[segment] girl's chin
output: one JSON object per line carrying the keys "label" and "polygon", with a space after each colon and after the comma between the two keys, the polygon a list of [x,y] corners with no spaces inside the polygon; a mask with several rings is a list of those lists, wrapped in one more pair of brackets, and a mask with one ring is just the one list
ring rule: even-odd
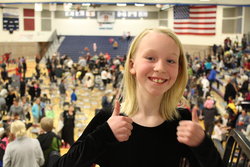
{"label": "girl's chin", "polygon": [[154,97],[156,97],[163,96],[165,92],[166,91],[162,91],[158,90],[159,91],[149,91],[149,94]]}

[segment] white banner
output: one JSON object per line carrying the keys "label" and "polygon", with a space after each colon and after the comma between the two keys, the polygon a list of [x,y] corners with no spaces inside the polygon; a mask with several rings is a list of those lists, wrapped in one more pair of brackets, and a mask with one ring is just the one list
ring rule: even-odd
{"label": "white banner", "polygon": [[113,28],[113,23],[99,23],[99,30],[112,30]]}
{"label": "white banner", "polygon": [[19,16],[19,9],[17,8],[3,8],[3,17],[14,18],[18,18]]}

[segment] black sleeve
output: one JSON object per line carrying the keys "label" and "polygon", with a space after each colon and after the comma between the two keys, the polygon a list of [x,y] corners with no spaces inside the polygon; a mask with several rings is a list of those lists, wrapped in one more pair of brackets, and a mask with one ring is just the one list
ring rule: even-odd
{"label": "black sleeve", "polygon": [[[205,137],[203,141],[199,146],[195,147],[189,147],[190,150],[187,156],[187,157],[189,160],[191,167],[226,167],[226,166],[220,156],[210,137],[206,136]],[[181,117],[181,120],[191,120],[191,113],[189,110],[185,109],[178,109],[178,111]],[[198,160],[198,164],[197,162]]]}
{"label": "black sleeve", "polygon": [[118,142],[114,136],[107,122],[106,123],[107,119],[112,115],[110,113],[106,112],[99,112],[91,121],[82,134],[79,139],[75,142],[67,153],[58,159],[58,160],[54,165],[53,167],[88,167],[92,165],[99,156],[104,150],[105,146],[109,143]]}
{"label": "black sleeve", "polygon": [[202,143],[197,147],[192,147],[191,150],[193,151],[196,158],[198,160],[201,167],[226,167],[226,166],[220,156],[220,155],[214,145],[210,137],[206,136]]}

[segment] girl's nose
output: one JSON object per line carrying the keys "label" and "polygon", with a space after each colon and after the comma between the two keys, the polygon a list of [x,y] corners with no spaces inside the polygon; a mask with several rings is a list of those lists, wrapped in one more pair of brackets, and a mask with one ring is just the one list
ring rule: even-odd
{"label": "girl's nose", "polygon": [[163,61],[160,61],[156,62],[154,67],[154,71],[161,72],[166,72],[166,70],[167,66],[165,65]]}

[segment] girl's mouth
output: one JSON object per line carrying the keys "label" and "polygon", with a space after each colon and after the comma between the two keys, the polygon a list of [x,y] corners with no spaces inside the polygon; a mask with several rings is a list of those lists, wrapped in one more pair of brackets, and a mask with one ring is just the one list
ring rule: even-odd
{"label": "girl's mouth", "polygon": [[168,80],[166,79],[159,78],[153,77],[149,77],[150,80],[156,83],[161,84],[166,82]]}

